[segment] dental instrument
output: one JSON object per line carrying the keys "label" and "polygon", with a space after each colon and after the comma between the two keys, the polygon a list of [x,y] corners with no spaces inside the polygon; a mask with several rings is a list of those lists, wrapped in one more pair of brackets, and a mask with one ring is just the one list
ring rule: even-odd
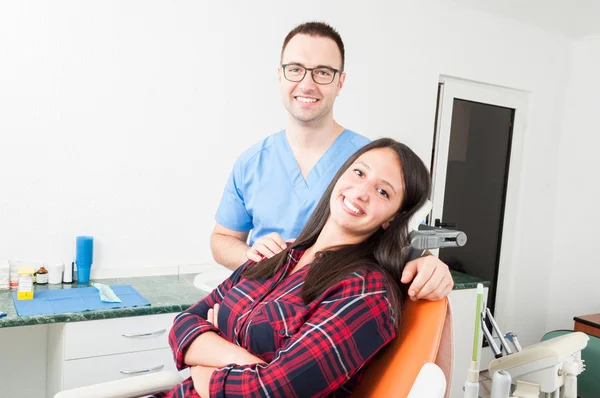
{"label": "dental instrument", "polygon": [[502,357],[502,353],[501,350],[496,343],[485,322],[485,313],[484,311],[481,315],[481,326],[485,337],[496,359]]}
{"label": "dental instrument", "polygon": [[465,398],[479,398],[479,365],[480,355],[479,351],[481,343],[480,338],[481,326],[482,320],[481,316],[483,307],[483,284],[477,284],[477,298],[475,320],[475,325],[473,345],[471,363],[467,375],[467,379],[464,384]]}
{"label": "dental instrument", "polygon": [[507,353],[507,355],[511,355],[512,351],[508,345],[505,339],[489,309],[490,308],[486,308],[486,317],[489,319],[493,329],[495,331],[499,338],[501,345],[500,350],[501,352],[503,346]]}
{"label": "dental instrument", "polygon": [[515,348],[516,351],[518,352],[522,351],[522,348],[519,342],[516,334],[512,332],[508,332],[505,334],[505,338],[512,343]]}

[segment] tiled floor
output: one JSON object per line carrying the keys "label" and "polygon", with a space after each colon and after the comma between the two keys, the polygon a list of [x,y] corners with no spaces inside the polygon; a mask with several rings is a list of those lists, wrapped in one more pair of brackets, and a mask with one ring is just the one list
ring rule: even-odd
{"label": "tiled floor", "polygon": [[482,371],[481,373],[480,371],[479,382],[479,397],[482,398],[490,398],[491,386],[491,378],[490,380],[488,371]]}

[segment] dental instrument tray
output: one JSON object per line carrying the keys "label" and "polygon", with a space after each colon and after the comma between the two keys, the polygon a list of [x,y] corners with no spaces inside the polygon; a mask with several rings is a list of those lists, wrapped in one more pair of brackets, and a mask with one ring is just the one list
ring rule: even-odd
{"label": "dental instrument tray", "polygon": [[33,300],[17,300],[16,291],[12,294],[15,307],[19,316],[28,316],[78,312],[144,306],[151,304],[130,285],[111,285],[110,287],[121,300],[121,302],[105,302],[101,301],[99,292],[96,287],[87,287],[67,289],[45,290],[37,290]]}

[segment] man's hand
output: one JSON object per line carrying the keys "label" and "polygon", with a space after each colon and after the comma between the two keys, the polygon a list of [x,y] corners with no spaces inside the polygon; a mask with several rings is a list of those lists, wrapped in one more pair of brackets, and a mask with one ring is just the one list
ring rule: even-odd
{"label": "man's hand", "polygon": [[440,300],[447,296],[452,291],[454,284],[451,274],[447,265],[438,258],[432,255],[427,255],[406,263],[401,280],[402,283],[408,283],[412,281],[408,293],[411,300],[424,299],[432,301]]}
{"label": "man's hand", "polygon": [[278,233],[272,232],[256,240],[251,248],[246,253],[248,259],[255,262],[259,262],[266,258],[270,258],[279,253],[287,248],[286,242],[283,239]]}

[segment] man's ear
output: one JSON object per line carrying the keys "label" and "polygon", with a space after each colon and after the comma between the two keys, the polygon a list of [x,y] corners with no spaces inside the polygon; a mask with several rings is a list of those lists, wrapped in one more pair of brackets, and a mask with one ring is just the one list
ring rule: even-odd
{"label": "man's ear", "polygon": [[341,72],[340,75],[338,85],[338,91],[336,95],[340,96],[339,95],[344,85],[346,76],[346,72]]}

